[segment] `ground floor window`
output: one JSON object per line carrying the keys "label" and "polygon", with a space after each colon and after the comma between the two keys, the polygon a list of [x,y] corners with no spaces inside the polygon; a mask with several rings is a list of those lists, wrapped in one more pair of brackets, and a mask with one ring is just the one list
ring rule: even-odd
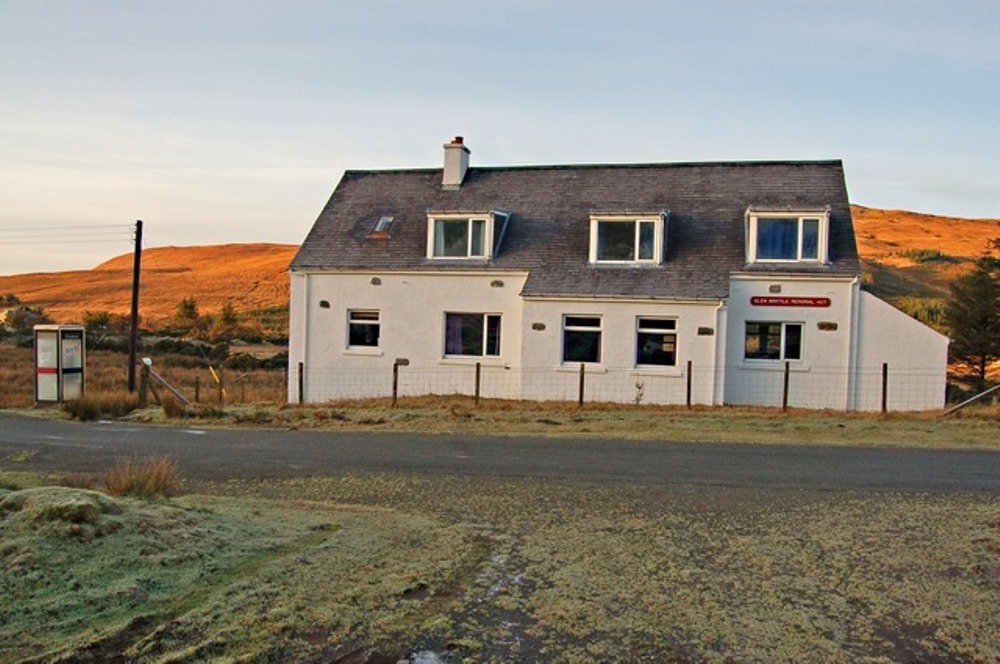
{"label": "ground floor window", "polygon": [[446,313],[445,322],[445,354],[456,356],[500,356],[501,315],[497,314],[471,313]]}
{"label": "ground floor window", "polygon": [[636,356],[636,365],[676,366],[676,319],[647,318],[641,317],[637,319]]}
{"label": "ground floor window", "polygon": [[584,362],[597,363],[601,361],[601,327],[602,321],[599,316],[565,316],[563,320],[563,362]]}
{"label": "ground floor window", "polygon": [[375,310],[349,310],[348,315],[348,347],[375,347],[379,346],[380,328],[380,312]]}
{"label": "ground floor window", "polygon": [[766,322],[747,321],[745,325],[745,359],[780,360],[800,360],[802,347],[802,330],[804,326],[800,323]]}

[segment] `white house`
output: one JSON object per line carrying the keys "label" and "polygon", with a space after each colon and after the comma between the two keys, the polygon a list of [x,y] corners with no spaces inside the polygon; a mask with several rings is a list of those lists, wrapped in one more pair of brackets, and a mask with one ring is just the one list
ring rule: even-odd
{"label": "white house", "polygon": [[401,395],[462,393],[509,399],[576,400],[583,384],[587,401],[760,405],[847,410],[923,410],[944,405],[948,339],[861,290],[860,268],[842,165],[839,161],[800,161],[498,167],[469,167],[469,151],[460,137],[444,146],[444,168],[345,172],[291,265],[290,401],[318,402],[343,398],[387,396],[396,388]]}

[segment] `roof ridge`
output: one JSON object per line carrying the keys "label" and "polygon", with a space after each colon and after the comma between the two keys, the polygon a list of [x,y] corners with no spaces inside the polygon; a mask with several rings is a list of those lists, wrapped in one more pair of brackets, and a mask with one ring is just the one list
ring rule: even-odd
{"label": "roof ridge", "polygon": [[[708,161],[652,162],[618,163],[578,163],[556,164],[531,164],[496,166],[486,165],[469,167],[469,171],[507,171],[599,169],[650,169],[719,167],[724,168],[747,168],[769,166],[842,166],[842,159],[838,158],[820,159],[740,160]],[[354,169],[346,169],[344,174],[370,174],[374,173],[397,174],[425,174],[442,172],[443,168],[421,167],[422,168]]]}

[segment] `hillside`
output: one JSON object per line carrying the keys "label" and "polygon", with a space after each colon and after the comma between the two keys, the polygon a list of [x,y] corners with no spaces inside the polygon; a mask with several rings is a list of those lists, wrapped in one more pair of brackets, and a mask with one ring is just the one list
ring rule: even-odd
{"label": "hillside", "polygon": [[949,282],[968,270],[975,259],[983,254],[990,239],[1000,237],[1000,219],[965,219],[894,210],[875,209],[854,205],[852,209],[859,253],[862,259],[866,289],[895,304],[905,298],[939,300],[949,297]]}
{"label": "hillside", "polygon": [[[1000,219],[974,220],[852,206],[859,251],[863,260],[866,288],[894,303],[904,298],[940,299],[947,296],[949,281],[964,271],[984,250],[990,238],[1000,237]],[[210,246],[147,248],[143,253],[141,311],[145,325],[154,326],[172,315],[180,298],[193,297],[203,313],[216,312],[229,300],[239,312],[287,305],[289,296],[288,266],[298,247],[291,244],[229,244]],[[11,293],[32,308],[42,307],[57,322],[79,322],[84,311],[129,312],[133,255],[126,254],[104,262],[91,270],[0,276],[0,295]]]}
{"label": "hillside", "polygon": [[[229,300],[238,312],[287,305],[289,297],[288,267],[298,247],[294,245],[270,244],[228,244],[211,246],[149,248],[143,251],[140,309],[145,324],[153,326],[172,315],[180,298],[194,297],[202,313],[217,312]],[[13,293],[27,306],[42,307],[51,318],[59,322],[79,322],[84,311],[108,311],[114,313],[128,313],[130,306],[133,258],[131,253],[107,261],[90,270],[0,276],[0,294]]]}

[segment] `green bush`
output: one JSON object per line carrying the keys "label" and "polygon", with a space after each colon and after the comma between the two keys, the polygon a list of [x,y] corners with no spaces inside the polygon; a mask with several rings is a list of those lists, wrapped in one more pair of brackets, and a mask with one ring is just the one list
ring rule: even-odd
{"label": "green bush", "polygon": [[920,249],[910,249],[897,252],[897,255],[913,260],[918,263],[939,262],[956,262],[957,259],[936,249],[930,249],[922,248]]}

